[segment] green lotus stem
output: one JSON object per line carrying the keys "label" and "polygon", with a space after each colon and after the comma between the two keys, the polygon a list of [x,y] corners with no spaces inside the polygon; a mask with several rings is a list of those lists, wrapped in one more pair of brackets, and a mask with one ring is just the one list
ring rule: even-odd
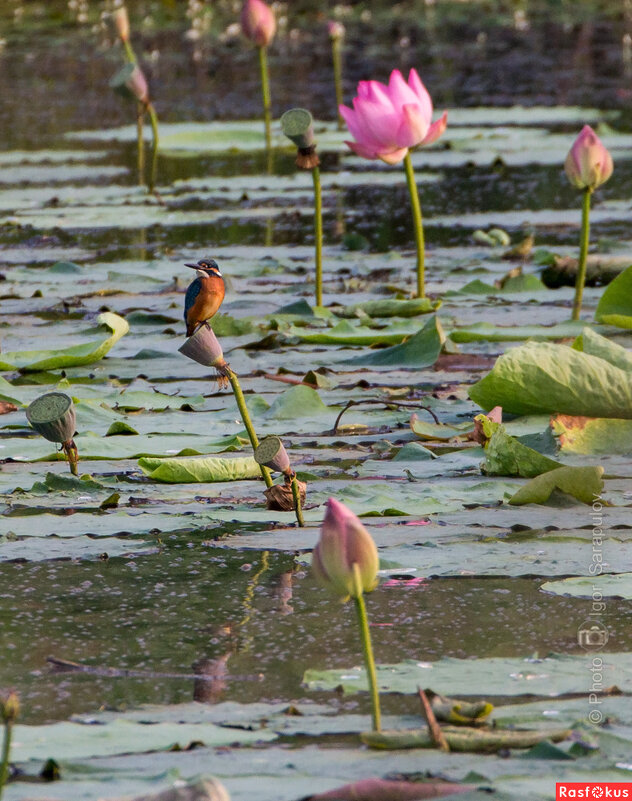
{"label": "green lotus stem", "polygon": [[322,292],[322,252],[323,236],[322,213],[322,197],[320,175],[320,170],[318,166],[312,167],[312,172],[314,191],[314,223],[315,245],[315,263],[316,271],[315,276],[316,306],[322,306],[323,301]]}
{"label": "green lotus stem", "polygon": [[338,126],[338,130],[344,130],[345,124],[343,119],[340,113],[339,108],[343,103],[342,74],[342,38],[336,38],[332,40],[332,53],[336,101]]}
{"label": "green lotus stem", "polygon": [[127,39],[122,41],[124,46],[126,56],[129,63],[135,64],[137,63],[137,59],[130,42]]}
{"label": "green lotus stem", "polygon": [[63,443],[62,448],[68,460],[71,473],[75,476],[78,476],[78,451],[73,439]]}
{"label": "green lotus stem", "polygon": [[[254,450],[258,447],[259,442],[255,431],[246,405],[244,396],[236,374],[231,370],[227,369],[227,376],[230,382],[239,410],[253,449]],[[267,487],[271,487],[273,483],[269,469],[260,464],[260,470]]]}
{"label": "green lotus stem", "polygon": [[269,159],[272,145],[271,136],[271,102],[269,82],[269,74],[267,60],[267,48],[264,46],[259,46],[259,52],[263,105],[265,132],[265,141]]}
{"label": "green lotus stem", "polygon": [[300,491],[295,473],[291,480],[291,485],[295,511],[297,522],[300,527],[304,527],[305,525],[301,506]]}
{"label": "green lotus stem", "polygon": [[149,177],[148,190],[149,192],[153,192],[155,187],[157,171],[157,164],[159,141],[158,120],[153,103],[147,103],[147,109],[149,113],[152,131],[152,145],[151,168]]}
{"label": "green lotus stem", "polygon": [[6,719],[4,726],[4,735],[2,751],[2,755],[0,763],[0,798],[2,795],[3,789],[7,780],[9,772],[9,761],[12,735],[13,725],[13,719]]}
{"label": "green lotus stem", "polygon": [[139,186],[144,185],[145,157],[144,138],[143,134],[145,106],[140,101],[137,105],[137,159],[138,181]]}
{"label": "green lotus stem", "polygon": [[415,238],[417,250],[417,261],[416,265],[417,279],[417,297],[425,297],[425,247],[421,208],[420,204],[418,191],[411,159],[410,152],[407,152],[404,161],[407,181],[411,204],[415,234]]}
{"label": "green lotus stem", "polygon": [[380,731],[381,723],[379,696],[376,671],[367,616],[362,587],[362,583],[359,565],[354,562],[352,566],[354,587],[354,600],[360,629],[365,663],[372,705],[372,713],[373,731]]}
{"label": "green lotus stem", "polygon": [[590,227],[589,217],[590,211],[590,201],[592,190],[589,186],[583,190],[582,216],[581,232],[580,237],[580,251],[576,281],[572,315],[572,320],[579,320],[582,306],[582,300],[586,274]]}

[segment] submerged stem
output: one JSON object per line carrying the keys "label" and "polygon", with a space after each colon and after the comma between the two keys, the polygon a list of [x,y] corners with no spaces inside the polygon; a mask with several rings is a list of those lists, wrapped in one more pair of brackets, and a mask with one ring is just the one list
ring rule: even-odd
{"label": "submerged stem", "polygon": [[334,78],[336,101],[338,126],[338,130],[344,130],[344,121],[340,113],[339,108],[343,103],[342,76],[342,39],[336,38],[332,40],[332,51]]}
{"label": "submerged stem", "polygon": [[157,170],[157,162],[159,141],[158,120],[153,103],[147,103],[147,109],[149,113],[152,131],[152,148],[151,167],[149,176],[148,189],[149,192],[153,192],[155,187]]}
{"label": "submerged stem", "polygon": [[589,223],[590,205],[590,201],[592,190],[589,186],[583,190],[582,215],[580,241],[580,251],[576,281],[572,315],[572,320],[579,320],[582,306],[583,291],[586,277],[587,257],[589,243],[590,221]]}
{"label": "submerged stem", "polygon": [[359,624],[366,670],[372,705],[372,715],[373,731],[380,731],[381,725],[381,718],[377,677],[365,604],[359,567],[357,563],[353,563],[354,600]]}
{"label": "submerged stem", "polygon": [[417,261],[416,265],[417,279],[417,297],[425,297],[425,247],[422,215],[417,186],[415,179],[413,166],[411,161],[410,152],[407,152],[404,161],[406,175],[411,204],[417,252]]}
{"label": "submerged stem", "polygon": [[301,505],[300,490],[296,476],[296,474],[292,475],[291,483],[292,493],[294,502],[294,506],[297,522],[300,527],[304,527],[305,526]]}
{"label": "submerged stem", "polygon": [[[248,411],[243,393],[236,374],[229,368],[227,368],[227,376],[229,380],[244,424],[254,451],[258,447],[259,442]],[[261,474],[268,488],[273,484],[269,469],[262,465],[260,465]]]}
{"label": "submerged stem", "polygon": [[259,46],[259,52],[263,105],[266,149],[268,153],[268,158],[270,158],[271,150],[271,102],[269,82],[269,76],[267,60],[267,48],[264,46]]}
{"label": "submerged stem", "polygon": [[316,294],[315,298],[316,306],[322,306],[322,254],[323,236],[322,213],[322,196],[319,166],[312,167],[312,172],[314,191],[314,224],[315,246],[315,265],[316,269],[315,278],[315,288]]}
{"label": "submerged stem", "polygon": [[144,137],[143,134],[144,123],[145,105],[139,101],[137,104],[137,160],[138,182],[139,186],[144,185],[145,159]]}
{"label": "submerged stem", "polygon": [[13,720],[7,719],[4,725],[4,735],[1,760],[0,763],[0,797],[2,796],[3,790],[7,780],[9,772],[9,762],[13,724]]}

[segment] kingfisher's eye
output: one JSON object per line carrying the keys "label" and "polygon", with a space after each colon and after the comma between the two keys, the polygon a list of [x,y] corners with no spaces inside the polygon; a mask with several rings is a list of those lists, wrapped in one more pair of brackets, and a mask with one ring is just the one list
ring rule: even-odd
{"label": "kingfisher's eye", "polygon": [[204,262],[200,262],[200,266],[203,268],[207,268],[209,266],[208,263]]}

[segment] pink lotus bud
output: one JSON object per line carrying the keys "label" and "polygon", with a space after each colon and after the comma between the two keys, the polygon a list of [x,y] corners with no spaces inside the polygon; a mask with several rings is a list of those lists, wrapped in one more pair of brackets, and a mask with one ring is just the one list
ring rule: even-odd
{"label": "pink lotus bud", "polygon": [[346,31],[345,26],[341,23],[337,21],[327,21],[327,28],[330,39],[336,41],[341,40],[344,38]]}
{"label": "pink lotus bud", "polygon": [[371,592],[377,584],[377,572],[380,565],[376,546],[372,538],[356,515],[343,504],[333,498],[329,498],[325,518],[322,525],[320,539],[312,553],[312,571],[318,581],[344,602],[351,597],[358,597],[354,584],[354,564],[359,565],[361,592]]}
{"label": "pink lotus bud", "polygon": [[136,64],[133,69],[126,84],[127,87],[138,101],[144,104],[149,103],[149,94],[147,82],[143,72]]}
{"label": "pink lotus bud", "polygon": [[261,47],[267,47],[274,37],[276,30],[276,20],[273,11],[261,0],[246,0],[242,8],[241,17],[241,23],[242,33],[255,44]]}
{"label": "pink lotus bud", "polygon": [[432,123],[433,108],[432,101],[416,70],[412,69],[406,82],[399,70],[393,70],[388,86],[376,81],[362,81],[358,84],[357,95],[353,101],[353,109],[342,105],[338,107],[355,141],[345,143],[358,155],[368,159],[380,159],[389,164],[399,163],[407,154],[409,148],[431,144],[443,134],[447,125],[447,113]]}
{"label": "pink lotus bud", "polygon": [[565,170],[570,182],[578,189],[588,189],[593,190],[608,180],[613,172],[613,163],[611,155],[594,131],[590,126],[585,125],[572,146],[566,158],[565,165]]}
{"label": "pink lotus bud", "polygon": [[122,6],[113,11],[112,15],[117,32],[120,38],[123,42],[127,42],[129,40],[130,30],[129,20],[127,10],[125,6]]}

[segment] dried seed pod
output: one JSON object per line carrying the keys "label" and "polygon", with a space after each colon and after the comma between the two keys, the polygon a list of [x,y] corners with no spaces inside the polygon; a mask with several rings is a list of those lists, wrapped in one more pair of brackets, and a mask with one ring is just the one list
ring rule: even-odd
{"label": "dried seed pod", "polygon": [[258,464],[263,465],[274,471],[280,472],[286,474],[291,474],[291,467],[289,457],[282,442],[278,436],[269,436],[260,442],[259,446],[254,450],[254,457]]}
{"label": "dried seed pod", "polygon": [[74,435],[76,426],[76,414],[72,399],[66,394],[59,392],[51,392],[37,398],[29,406],[26,411],[26,417],[33,428],[42,436],[49,441],[63,444],[71,441]]}

